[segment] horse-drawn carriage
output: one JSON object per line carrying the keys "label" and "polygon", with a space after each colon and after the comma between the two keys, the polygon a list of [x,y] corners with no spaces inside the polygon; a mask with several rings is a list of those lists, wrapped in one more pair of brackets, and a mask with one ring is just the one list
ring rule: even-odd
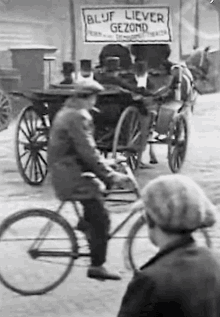
{"label": "horse-drawn carriage", "polygon": [[[158,138],[157,144],[166,142],[168,146],[168,162],[172,172],[178,172],[183,165],[186,153],[188,140],[188,124],[187,113],[188,109],[182,102],[174,101],[160,105],[156,120],[153,125],[144,133],[142,128],[146,119],[149,115],[148,109],[141,100],[137,100],[137,95],[130,91],[115,85],[105,85],[105,90],[99,94],[97,101],[98,112],[93,113],[95,125],[95,137],[99,151],[103,153],[105,157],[109,154],[116,158],[118,154],[122,154],[126,156],[133,170],[137,169],[139,164],[142,151],[148,141],[148,135],[152,127],[158,135],[166,135],[165,141]],[[31,185],[40,185],[44,180],[47,173],[47,147],[49,132],[55,114],[63,105],[66,99],[74,95],[74,86],[55,86],[42,91],[36,90],[15,94],[29,99],[32,104],[22,110],[17,122],[15,146],[16,146],[16,158],[19,171],[25,182]],[[103,120],[102,105],[106,98],[117,106],[120,98],[120,108],[117,108],[117,117],[113,119],[107,115],[108,120]],[[153,94],[157,96],[159,92]]]}

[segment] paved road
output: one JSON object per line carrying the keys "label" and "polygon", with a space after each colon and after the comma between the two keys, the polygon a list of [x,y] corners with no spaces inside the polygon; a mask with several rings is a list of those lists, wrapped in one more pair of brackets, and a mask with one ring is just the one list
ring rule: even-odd
{"label": "paved road", "polygon": [[[98,282],[87,279],[85,275],[85,268],[80,267],[76,267],[64,283],[51,293],[40,297],[23,297],[9,291],[0,284],[0,315],[3,317],[24,317],[28,316],[37,317],[53,317],[58,316],[67,317],[72,316],[76,317],[80,316],[115,316],[118,310],[122,295],[131,276],[131,274],[124,266],[122,258],[123,239],[118,239],[110,243],[109,252],[109,265],[119,270],[123,276],[122,282]],[[209,196],[216,205],[220,206],[220,127],[219,123],[220,115],[220,94],[214,94],[199,97],[198,104],[192,122],[192,132],[187,159],[182,173],[189,175],[201,184]],[[42,187],[31,187],[23,183],[17,171],[13,149],[13,144],[15,124],[13,122],[7,130],[0,133],[0,172],[2,177],[0,181],[0,199],[1,205],[0,220],[16,210],[33,206],[55,208],[58,203],[54,196],[50,186],[50,181],[49,176]],[[141,170],[138,174],[138,179],[141,185],[158,175],[170,173],[166,158],[166,146],[160,144],[157,149],[159,164],[151,169],[145,171]],[[220,218],[219,222],[211,232],[215,248],[219,248],[219,230]],[[112,214],[113,223],[117,223],[125,214]],[[145,160],[148,161],[148,155],[146,151]],[[0,261],[4,260],[0,253]],[[126,231],[121,233],[124,235]]]}

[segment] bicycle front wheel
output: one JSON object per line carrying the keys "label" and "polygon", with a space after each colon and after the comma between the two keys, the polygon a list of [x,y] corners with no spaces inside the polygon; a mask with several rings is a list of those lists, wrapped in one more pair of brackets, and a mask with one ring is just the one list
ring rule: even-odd
{"label": "bicycle front wheel", "polygon": [[[148,262],[159,250],[156,246],[153,245],[149,237],[148,232],[147,222],[142,218],[144,217],[139,217],[131,228],[125,243],[125,262],[127,267],[135,271],[139,270],[141,266]],[[208,230],[202,229],[196,231],[192,234],[194,238],[198,245],[204,246],[211,247],[211,241],[207,231]]]}
{"label": "bicycle front wheel", "polygon": [[30,209],[15,213],[4,220],[0,227],[0,252],[1,256],[0,267],[0,281],[8,288],[13,291],[22,295],[40,295],[50,291],[56,287],[67,277],[74,263],[74,260],[77,256],[77,241],[74,232],[69,224],[64,218],[52,211],[44,209]]}

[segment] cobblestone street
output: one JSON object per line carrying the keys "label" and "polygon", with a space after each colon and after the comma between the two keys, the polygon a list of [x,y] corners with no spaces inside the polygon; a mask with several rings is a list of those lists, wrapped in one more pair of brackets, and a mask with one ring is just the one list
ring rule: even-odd
{"label": "cobblestone street", "polygon": [[[0,316],[5,317],[61,317],[103,316],[108,317],[116,316],[124,292],[132,273],[126,269],[123,260],[123,245],[124,239],[116,239],[110,242],[108,257],[109,266],[121,272],[123,277],[122,281],[116,282],[102,282],[91,280],[86,277],[86,268],[82,266],[74,266],[72,271],[65,281],[51,293],[41,296],[23,297],[10,291],[0,284]],[[198,103],[192,121],[192,131],[186,163],[183,168],[182,173],[190,176],[201,184],[209,196],[216,205],[220,206],[220,126],[219,122],[220,114],[219,100],[220,94],[212,94],[199,97]],[[24,183],[17,170],[14,151],[14,142],[15,122],[12,122],[8,129],[0,133],[0,171],[1,175],[0,188],[0,200],[1,206],[0,221],[13,212],[30,207],[44,207],[54,210],[59,203],[55,198],[51,188],[49,174],[43,186],[32,187]],[[154,166],[150,169],[139,171],[137,177],[141,185],[158,175],[170,173],[166,157],[167,146],[160,145],[156,148],[160,164]],[[213,242],[213,248],[220,249],[220,216],[218,223],[210,232]],[[113,224],[117,223],[126,213],[113,212],[111,215]],[[125,236],[129,225],[119,234]],[[145,161],[149,160],[146,150]],[[68,208],[67,215],[72,212]],[[0,261],[4,260],[0,254]]]}

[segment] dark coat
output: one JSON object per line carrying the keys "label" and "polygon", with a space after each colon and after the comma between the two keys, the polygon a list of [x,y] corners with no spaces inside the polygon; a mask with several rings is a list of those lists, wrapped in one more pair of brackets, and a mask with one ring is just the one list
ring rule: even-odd
{"label": "dark coat", "polygon": [[59,111],[55,117],[51,128],[48,149],[48,164],[52,177],[52,183],[58,198],[62,200],[76,200],[92,198],[100,195],[100,182],[93,178],[82,177],[82,173],[87,172],[92,172],[101,180],[108,185],[112,183],[114,174],[114,171],[103,162],[97,149],[95,141],[93,137],[93,123],[92,118],[89,112],[83,108],[83,99],[69,99],[66,106],[65,106]]}
{"label": "dark coat", "polygon": [[167,249],[160,252],[144,266],[141,269],[134,277],[130,283],[124,296],[118,317],[149,317],[153,316],[158,317],[169,317],[173,316],[184,317],[215,317],[220,316],[220,263],[209,249],[197,247],[192,238],[187,238],[174,245],[170,245]]}

